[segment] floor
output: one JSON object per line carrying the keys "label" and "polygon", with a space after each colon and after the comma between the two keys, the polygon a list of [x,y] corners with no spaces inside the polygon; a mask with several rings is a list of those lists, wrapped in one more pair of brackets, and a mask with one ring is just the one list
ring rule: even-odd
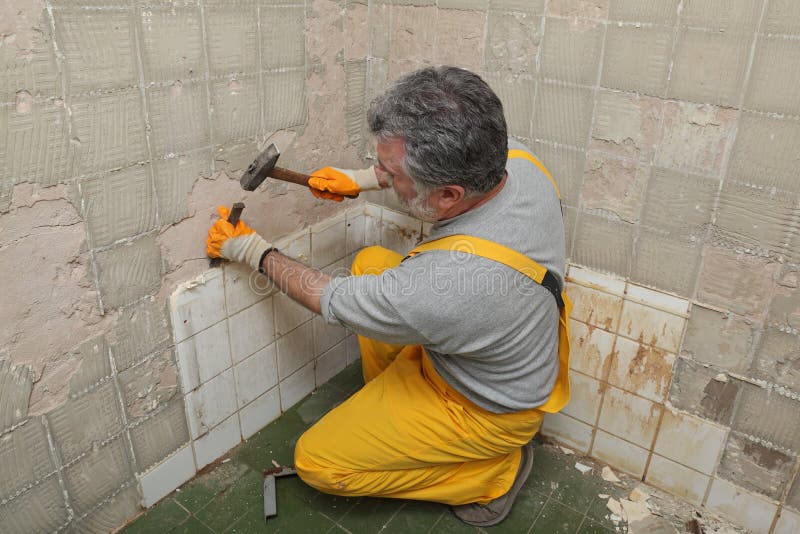
{"label": "floor", "polygon": [[508,518],[497,527],[478,529],[462,523],[454,517],[446,506],[432,503],[368,498],[343,498],[319,493],[295,477],[277,478],[277,516],[265,523],[263,515],[262,469],[272,467],[272,459],[283,465],[291,463],[294,444],[301,433],[331,408],[345,399],[363,385],[359,366],[355,363],[261,431],[138,518],[123,530],[126,534],[143,533],[254,533],[258,532],[311,533],[423,533],[499,532],[518,533],[602,533],[623,531],[622,525],[613,523],[606,505],[608,497],[627,497],[637,481],[608,482],[599,477],[600,467],[595,465],[591,473],[583,474],[575,467],[577,461],[593,466],[590,460],[577,457],[554,445],[536,439],[533,471]]}

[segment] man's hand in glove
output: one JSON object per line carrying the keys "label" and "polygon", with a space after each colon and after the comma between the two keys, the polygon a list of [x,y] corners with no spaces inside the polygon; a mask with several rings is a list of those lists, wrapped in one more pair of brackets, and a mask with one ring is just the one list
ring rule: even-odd
{"label": "man's hand in glove", "polygon": [[381,185],[376,176],[374,168],[359,170],[350,170],[331,167],[325,167],[312,172],[308,183],[314,196],[318,198],[322,198],[341,202],[345,196],[351,196],[358,195],[361,191],[381,189]]}
{"label": "man's hand in glove", "polygon": [[209,230],[206,242],[207,246],[207,255],[212,258],[219,257],[249,265],[254,269],[258,270],[266,252],[273,249],[272,245],[259,236],[255,231],[240,220],[235,227],[227,221],[230,211],[226,206],[218,206],[218,212],[220,217]]}

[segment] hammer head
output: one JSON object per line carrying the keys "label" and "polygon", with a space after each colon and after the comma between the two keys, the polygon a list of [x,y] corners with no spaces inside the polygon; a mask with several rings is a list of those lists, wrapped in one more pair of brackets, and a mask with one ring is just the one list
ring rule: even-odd
{"label": "hammer head", "polygon": [[276,145],[272,142],[265,150],[261,152],[240,178],[240,183],[243,189],[247,191],[253,191],[260,185],[273,169],[280,155],[280,153]]}

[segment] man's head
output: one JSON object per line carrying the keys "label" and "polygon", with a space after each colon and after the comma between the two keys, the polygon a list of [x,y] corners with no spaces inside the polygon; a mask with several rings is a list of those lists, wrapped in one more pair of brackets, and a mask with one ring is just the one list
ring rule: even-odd
{"label": "man's head", "polygon": [[465,203],[475,202],[492,191],[503,180],[507,155],[507,129],[501,102],[492,90],[478,75],[462,69],[444,66],[419,70],[397,80],[387,91],[372,102],[368,116],[369,125],[378,142],[378,160],[377,171],[392,175],[395,190],[401,200],[417,215],[430,220],[439,219]]}

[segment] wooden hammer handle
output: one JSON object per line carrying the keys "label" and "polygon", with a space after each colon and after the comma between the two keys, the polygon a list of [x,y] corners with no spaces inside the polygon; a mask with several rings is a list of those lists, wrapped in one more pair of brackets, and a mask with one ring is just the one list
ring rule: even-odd
{"label": "wooden hammer handle", "polygon": [[[309,186],[308,182],[311,176],[279,167],[274,167],[268,174],[270,177],[287,182],[305,186]],[[357,198],[359,195],[343,195],[349,198]]]}

